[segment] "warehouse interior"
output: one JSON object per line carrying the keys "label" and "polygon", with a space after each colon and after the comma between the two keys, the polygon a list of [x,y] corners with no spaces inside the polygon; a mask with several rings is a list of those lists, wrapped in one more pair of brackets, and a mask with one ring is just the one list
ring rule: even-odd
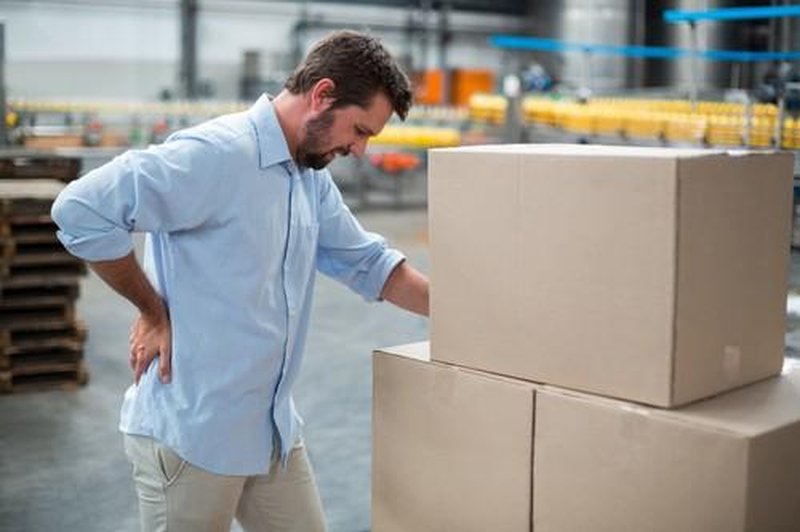
{"label": "warehouse interior", "polygon": [[[221,115],[248,110],[263,92],[274,95],[316,41],[335,30],[348,28],[378,35],[410,77],[415,103],[404,122],[395,115],[370,142],[365,156],[337,158],[328,168],[346,203],[367,230],[381,235],[423,273],[430,274],[436,258],[452,267],[452,278],[469,279],[471,263],[454,266],[443,254],[447,216],[439,213],[434,229],[429,212],[448,213],[467,209],[446,204],[445,184],[433,198],[431,150],[505,144],[631,147],[698,152],[793,157],[790,198],[773,209],[786,220],[783,247],[746,259],[759,274],[772,267],[786,276],[765,281],[765,292],[784,287],[779,303],[784,374],[800,364],[800,12],[800,3],[790,0],[350,0],[2,0],[0,8],[0,306],[0,531],[131,532],[140,529],[136,493],[118,424],[123,395],[132,381],[127,341],[137,308],[114,292],[85,263],[67,254],[56,239],[49,207],[62,187],[126,152],[162,143],[174,132]],[[511,502],[510,487],[446,483],[447,467],[471,456],[456,438],[442,437],[454,448],[425,449],[425,432],[410,444],[389,445],[373,417],[375,412],[400,412],[373,376],[373,350],[425,341],[438,333],[428,320],[383,302],[371,303],[318,273],[304,362],[293,396],[305,423],[303,431],[330,532],[470,530],[581,530],[580,509],[600,506],[573,500],[571,522],[539,508],[551,499],[529,494],[522,529],[492,514],[496,527],[448,517],[449,500],[463,501],[464,506],[490,504],[489,492]],[[775,521],[763,521],[747,502],[725,500],[754,523],[772,523],[773,528],[738,528],[716,515],[686,512],[685,530],[800,531],[800,485],[787,482],[779,487],[789,503],[775,502]],[[594,334],[596,302],[574,297],[569,306],[570,335],[604,346],[606,336]],[[459,230],[479,240],[492,220],[510,220],[501,210],[479,209]],[[375,467],[403,445],[402,459],[444,464],[425,473],[396,462]],[[466,363],[465,368],[558,387],[562,383]],[[569,191],[576,212],[603,193],[577,185]],[[621,393],[600,394],[631,403],[630,412],[652,404],[668,412],[683,405],[653,403]],[[562,243],[564,248],[587,246],[581,272],[606,259],[584,240]],[[785,445],[800,445],[800,419],[781,418]],[[625,522],[623,508],[606,526],[592,513],[597,530],[643,530]],[[638,489],[639,495],[672,501],[668,483]],[[754,377],[696,396],[705,398],[761,380]],[[422,414],[405,428],[439,434]],[[535,248],[537,231],[518,234],[518,246]],[[743,354],[725,344],[725,360],[738,368]],[[743,309],[760,289],[755,282],[742,290]],[[645,429],[631,422],[620,430],[634,439]],[[449,280],[438,295],[433,275],[434,298],[457,293]],[[800,457],[782,462],[799,477]],[[800,413],[800,386],[787,401]],[[707,201],[725,203],[731,196],[723,189]],[[564,383],[565,388],[591,393],[601,389]],[[711,243],[701,254],[707,261],[721,247]],[[458,387],[433,390],[434,403]],[[514,261],[521,255],[511,250],[493,261]],[[639,447],[631,451],[631,465],[646,455]],[[503,462],[504,449],[494,447],[492,460]],[[406,482],[409,470],[418,475],[419,487]],[[692,240],[681,233],[664,247]],[[769,193],[754,189],[750,195],[767,201]],[[136,235],[137,257],[142,255],[143,235]],[[674,336],[692,325],[678,320]],[[431,352],[432,365],[450,363]],[[739,263],[728,265],[737,272],[751,271]],[[460,305],[447,300],[437,308],[456,308]],[[588,226],[596,213],[586,206]],[[667,502],[657,508],[675,514]],[[486,189],[487,206],[496,197]],[[501,293],[513,299],[516,288]]]}

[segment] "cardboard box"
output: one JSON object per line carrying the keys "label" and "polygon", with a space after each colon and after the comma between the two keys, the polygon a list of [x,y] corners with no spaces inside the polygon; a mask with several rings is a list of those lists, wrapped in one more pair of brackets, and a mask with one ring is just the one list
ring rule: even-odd
{"label": "cardboard box", "polygon": [[373,526],[375,532],[415,531],[654,532],[698,531],[707,532],[795,532],[800,530],[800,366],[796,363],[783,375],[676,410],[667,410],[495,376],[428,360],[427,343],[380,350],[374,357]]}
{"label": "cardboard box", "polygon": [[534,394],[531,384],[428,361],[427,343],[376,351],[374,358],[373,425],[373,493],[372,530],[376,532],[529,532],[531,524],[531,485]]}
{"label": "cardboard box", "polygon": [[706,150],[562,145],[505,145],[431,150],[429,173],[429,216],[431,243],[431,337],[434,359],[515,377],[661,406],[680,405],[775,375],[783,361],[786,292],[792,196],[792,155],[787,153],[738,153]]}
{"label": "cardboard box", "polygon": [[664,532],[687,531],[718,532],[797,532],[800,528],[800,371],[796,368],[787,374],[677,410],[663,410],[551,388],[537,390],[536,405],[534,468],[534,532]]}

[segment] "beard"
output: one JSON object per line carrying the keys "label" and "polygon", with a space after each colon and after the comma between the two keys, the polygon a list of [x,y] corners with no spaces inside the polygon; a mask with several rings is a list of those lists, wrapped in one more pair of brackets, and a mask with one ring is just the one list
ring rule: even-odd
{"label": "beard", "polygon": [[331,109],[327,109],[318,116],[308,121],[305,127],[305,134],[298,147],[297,154],[297,162],[299,166],[320,170],[326,167],[333,159],[336,153],[342,153],[346,155],[346,150],[329,150],[325,151],[324,147],[330,145],[330,130],[334,120],[334,116]]}

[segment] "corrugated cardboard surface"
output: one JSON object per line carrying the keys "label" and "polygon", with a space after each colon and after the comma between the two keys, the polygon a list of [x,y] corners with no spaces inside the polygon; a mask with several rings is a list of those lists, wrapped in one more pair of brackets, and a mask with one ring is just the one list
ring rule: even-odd
{"label": "corrugated cardboard surface", "polygon": [[673,403],[682,403],[776,374],[783,363],[787,280],[792,201],[792,156],[761,155],[737,156],[720,155],[679,160],[679,259],[676,310],[676,341]]}
{"label": "corrugated cardboard surface", "polygon": [[489,531],[528,532],[531,524],[531,485],[534,394],[532,385],[426,361],[422,355],[428,346],[417,346],[404,346],[376,351],[373,362],[373,531],[378,532],[484,532]]}
{"label": "corrugated cardboard surface", "polygon": [[666,411],[549,387],[537,390],[534,474],[534,531],[539,532],[642,532],[702,531],[707,532],[788,532],[800,530],[800,371],[790,373],[678,410]]}
{"label": "corrugated cardboard surface", "polygon": [[774,374],[782,360],[783,314],[776,313],[785,289],[791,188],[790,158],[782,155],[731,156],[712,151],[585,146],[520,145],[446,149],[431,151],[429,189],[432,276],[431,299],[431,340],[435,359],[492,372],[662,406],[674,406]]}

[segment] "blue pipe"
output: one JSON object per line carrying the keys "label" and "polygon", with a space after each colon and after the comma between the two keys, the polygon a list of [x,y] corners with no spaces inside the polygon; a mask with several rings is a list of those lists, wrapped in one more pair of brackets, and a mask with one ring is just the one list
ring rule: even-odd
{"label": "blue pipe", "polygon": [[[581,52],[644,58],[673,59],[693,56],[692,51],[687,49],[668,47],[644,46],[625,46],[571,42],[544,38],[507,35],[492,35],[489,42],[494,46],[503,49],[547,51],[552,52]],[[708,50],[696,52],[696,56],[707,60],[716,61],[750,62],[757,61],[776,61],[783,60],[788,61],[800,59],[800,51],[780,52],[735,51],[730,50]]]}
{"label": "blue pipe", "polygon": [[714,21],[749,20],[771,18],[800,17],[800,6],[776,6],[774,7],[744,7],[722,8],[701,11],[679,10],[665,10],[663,17],[665,21],[672,23],[685,22]]}

